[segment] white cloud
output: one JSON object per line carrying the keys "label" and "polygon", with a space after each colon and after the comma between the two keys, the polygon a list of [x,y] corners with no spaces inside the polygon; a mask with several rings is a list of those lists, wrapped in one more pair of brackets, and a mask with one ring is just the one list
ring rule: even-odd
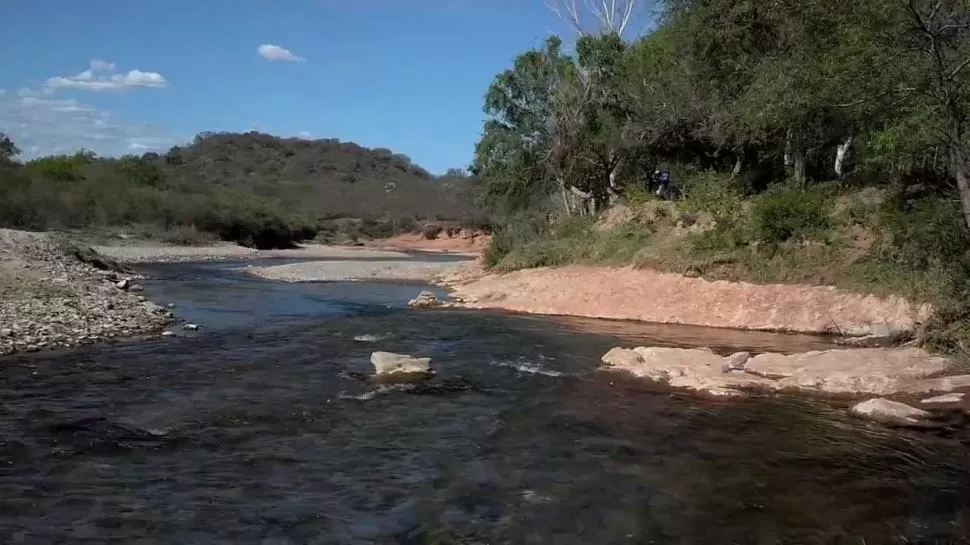
{"label": "white cloud", "polygon": [[32,95],[22,95],[14,104],[25,110],[49,110],[53,112],[82,112],[93,111],[92,108],[79,104],[75,99],[48,99],[42,98]]}
{"label": "white cloud", "polygon": [[172,135],[146,124],[125,122],[110,113],[72,99],[53,98],[35,95],[23,96],[10,95],[0,98],[0,126],[22,149],[26,158],[55,153],[72,153],[84,147],[103,155],[114,155],[155,150],[163,151],[178,141]]}
{"label": "white cloud", "polygon": [[301,131],[296,135],[302,138],[309,138],[313,135],[308,131]]}
{"label": "white cloud", "polygon": [[93,59],[95,60],[90,61],[89,66],[92,71],[113,72],[116,68],[116,64],[97,59]]}
{"label": "white cloud", "polygon": [[146,72],[136,69],[123,73],[114,73],[116,64],[96,59],[89,62],[89,69],[72,76],[58,76],[49,78],[45,83],[46,89],[52,91],[56,89],[73,89],[93,91],[114,91],[135,88],[166,88],[169,84],[165,77],[156,72]]}
{"label": "white cloud", "polygon": [[282,61],[303,62],[307,59],[298,56],[289,50],[278,45],[264,44],[257,47],[257,53],[264,58],[270,61]]}

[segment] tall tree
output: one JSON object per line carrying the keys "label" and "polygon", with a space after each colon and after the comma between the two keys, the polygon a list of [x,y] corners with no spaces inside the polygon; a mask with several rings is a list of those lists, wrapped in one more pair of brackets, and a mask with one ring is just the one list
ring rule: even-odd
{"label": "tall tree", "polygon": [[912,50],[918,52],[917,58],[920,77],[917,85],[922,94],[930,98],[942,122],[940,129],[949,157],[949,168],[957,184],[965,223],[970,227],[970,122],[968,118],[970,95],[970,2],[966,0],[903,0],[909,32],[902,35],[902,43],[910,45]]}
{"label": "tall tree", "polygon": [[0,164],[10,163],[22,152],[11,139],[4,133],[0,132]]}

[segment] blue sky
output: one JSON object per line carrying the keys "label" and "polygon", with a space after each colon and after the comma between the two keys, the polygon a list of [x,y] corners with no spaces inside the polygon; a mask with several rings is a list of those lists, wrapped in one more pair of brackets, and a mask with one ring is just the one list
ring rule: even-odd
{"label": "blue sky", "polygon": [[572,34],[541,0],[175,0],[161,3],[120,0],[12,0],[0,22],[0,131],[10,134],[28,156],[87,148],[106,155],[162,150],[187,142],[200,131],[260,131],[287,136],[336,138],[406,154],[433,173],[468,165],[483,123],[482,99],[494,75],[510,66],[516,54],[539,45],[549,33]]}

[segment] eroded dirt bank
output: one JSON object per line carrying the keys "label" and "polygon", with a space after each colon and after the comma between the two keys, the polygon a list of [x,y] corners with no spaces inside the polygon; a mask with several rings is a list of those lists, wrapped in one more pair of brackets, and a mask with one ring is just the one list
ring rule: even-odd
{"label": "eroded dirt bank", "polygon": [[931,308],[926,305],[915,305],[900,297],[883,298],[851,293],[832,287],[796,285],[762,285],[709,280],[628,267],[618,268],[567,266],[558,268],[541,268],[521,270],[506,274],[489,274],[470,268],[441,277],[439,281],[453,289],[453,296],[464,308],[493,308],[529,313],[633,320],[752,330],[839,334],[847,336],[886,336],[898,332],[912,331],[930,316]]}
{"label": "eroded dirt bank", "polygon": [[377,248],[408,251],[437,252],[477,256],[487,248],[491,240],[491,236],[479,231],[461,229],[452,231],[444,230],[439,233],[426,235],[418,233],[411,233],[399,235],[386,239],[374,241],[369,245]]}

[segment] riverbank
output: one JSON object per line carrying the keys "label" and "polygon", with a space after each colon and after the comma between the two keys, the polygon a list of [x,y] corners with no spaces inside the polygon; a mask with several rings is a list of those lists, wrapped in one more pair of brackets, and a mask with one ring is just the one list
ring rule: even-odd
{"label": "riverbank", "polygon": [[762,285],[743,282],[714,281],[631,267],[573,266],[525,269],[506,273],[488,273],[480,268],[468,267],[438,277],[437,281],[451,288],[458,307],[477,309],[495,309],[536,314],[565,315],[748,330],[837,335],[849,337],[866,336],[886,337],[911,334],[919,324],[930,318],[931,306],[914,304],[901,297],[879,297],[854,293],[827,286],[770,284]]}
{"label": "riverbank", "polygon": [[449,263],[396,260],[371,260],[355,257],[351,259],[310,261],[268,266],[250,265],[239,270],[264,279],[289,282],[376,281],[399,281],[431,283],[434,278],[460,267],[460,262]]}
{"label": "riverbank", "polygon": [[200,246],[182,246],[139,240],[127,240],[109,244],[92,245],[92,248],[100,254],[123,263],[145,263],[199,261],[285,259],[372,259],[405,258],[409,256],[404,252],[386,249],[328,245],[308,243],[293,249],[275,250],[258,250],[231,243],[218,243]]}
{"label": "riverbank", "polygon": [[174,319],[171,312],[147,300],[131,288],[131,280],[137,278],[121,266],[83,247],[73,245],[57,235],[0,229],[0,356],[18,352],[71,346],[159,332]]}
{"label": "riverbank", "polygon": [[816,394],[908,396],[932,392],[951,392],[970,388],[970,375],[961,375],[954,361],[908,343],[902,347],[890,346],[912,339],[932,314],[932,308],[900,298],[857,294],[829,286],[769,284],[763,285],[740,282],[714,281],[631,267],[564,266],[526,269],[505,273],[490,273],[477,262],[439,276],[434,281],[451,289],[452,306],[470,309],[496,309],[522,313],[641,321],[739,330],[802,333],[831,336],[836,343],[858,347],[791,353],[778,352],[719,354],[707,348],[685,348],[642,346],[616,347],[603,356],[602,370],[621,372],[677,388],[715,396],[741,395],[747,391],[798,390]]}

